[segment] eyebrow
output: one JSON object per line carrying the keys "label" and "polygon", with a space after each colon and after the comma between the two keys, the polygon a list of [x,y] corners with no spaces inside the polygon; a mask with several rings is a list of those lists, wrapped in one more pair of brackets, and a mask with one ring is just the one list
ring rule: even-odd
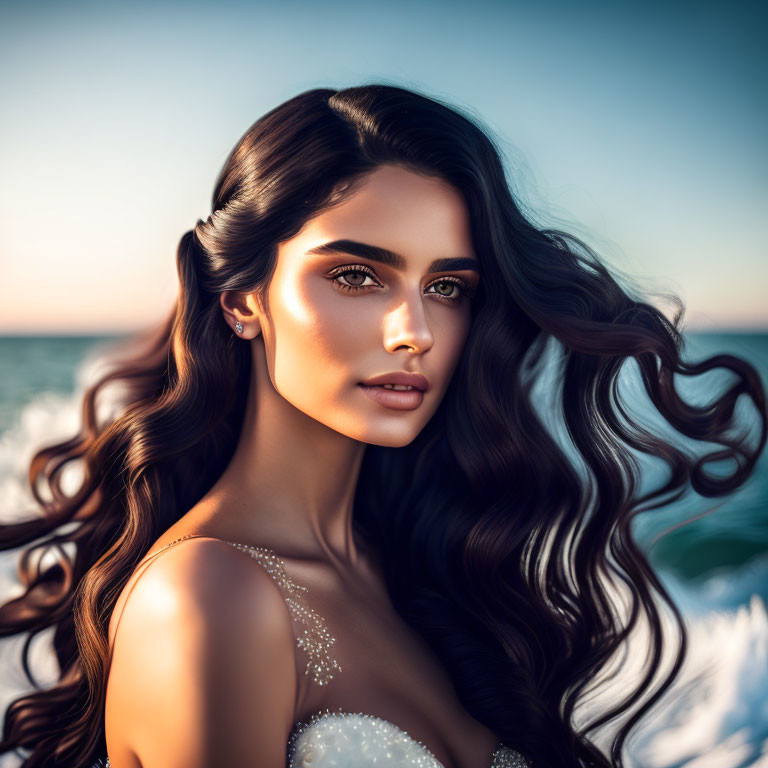
{"label": "eyebrow", "polygon": [[[343,253],[372,260],[403,271],[407,263],[406,259],[399,254],[384,248],[351,240],[343,239],[328,242],[307,251],[308,254],[316,254],[325,255]],[[455,270],[472,270],[479,273],[479,263],[475,258],[462,257],[437,259],[431,262],[428,267],[428,272],[435,272]]]}

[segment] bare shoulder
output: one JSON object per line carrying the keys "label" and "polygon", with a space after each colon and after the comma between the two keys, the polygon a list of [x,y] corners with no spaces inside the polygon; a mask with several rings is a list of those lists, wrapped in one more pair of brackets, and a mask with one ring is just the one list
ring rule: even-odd
{"label": "bare shoulder", "polygon": [[218,539],[196,538],[174,544],[147,563],[125,601],[117,629],[107,691],[106,713],[107,745],[110,753],[130,749],[146,768],[157,766],[241,766],[260,754],[263,766],[284,766],[286,742],[294,721],[296,681],[292,627],[287,604],[273,579],[250,555]]}

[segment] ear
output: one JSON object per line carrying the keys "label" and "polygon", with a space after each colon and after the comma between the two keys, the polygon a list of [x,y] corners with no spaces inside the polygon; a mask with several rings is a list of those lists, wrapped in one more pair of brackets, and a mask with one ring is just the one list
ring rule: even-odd
{"label": "ear", "polygon": [[[226,321],[236,336],[243,338],[251,339],[261,334],[261,319],[262,313],[255,292],[247,293],[232,291],[225,291],[220,296],[220,304]],[[236,325],[239,321],[242,327],[242,332],[237,332]]]}

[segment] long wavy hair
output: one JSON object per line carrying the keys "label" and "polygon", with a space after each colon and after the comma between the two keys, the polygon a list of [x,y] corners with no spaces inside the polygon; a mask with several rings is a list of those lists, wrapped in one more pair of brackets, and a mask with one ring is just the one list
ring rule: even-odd
{"label": "long wavy hair", "polygon": [[[180,292],[172,312],[162,326],[114,352],[109,368],[84,392],[81,431],[71,439],[38,450],[29,466],[29,483],[43,514],[0,526],[2,550],[28,546],[18,561],[24,592],[0,606],[1,636],[29,633],[21,660],[34,691],[13,700],[6,712],[0,752],[24,750],[24,768],[86,766],[105,753],[104,710],[109,664],[107,629],[115,599],[150,546],[212,487],[233,455],[242,424],[251,366],[248,348],[225,323],[218,300],[223,291],[258,291],[264,299],[280,244],[381,164],[394,164],[447,181],[460,191],[469,213],[473,243],[484,278],[473,301],[471,331],[443,402],[418,437],[402,449],[367,445],[355,498],[354,526],[379,552],[389,593],[399,613],[429,643],[444,664],[467,711],[504,741],[546,768],[585,766],[621,768],[627,735],[672,684],[685,658],[686,630],[682,617],[632,535],[632,522],[639,513],[665,506],[691,489],[706,497],[723,497],[748,480],[766,440],[766,394],[755,367],[727,353],[694,364],[683,361],[682,302],[671,319],[615,276],[583,241],[562,231],[536,226],[516,202],[505,177],[499,150],[479,121],[435,99],[396,86],[372,84],[340,90],[312,89],[293,97],[256,121],[232,149],[216,182],[211,214],[179,239],[177,258]],[[577,725],[573,714],[643,619],[649,628],[648,658],[641,675],[590,722]],[[689,443],[687,449],[637,423],[616,384],[628,358],[635,361],[652,407]],[[675,388],[674,375],[694,376],[716,367],[731,369],[736,379],[714,401],[700,407],[685,401]],[[30,671],[28,653],[32,637],[50,627],[61,676],[53,687],[41,688]],[[559,437],[537,405],[533,387],[541,380],[550,342],[557,346],[553,407],[565,428]],[[662,484],[641,495],[639,453],[661,458],[672,471]],[[736,400],[743,393],[753,401],[758,415],[758,437],[734,433]],[[108,418],[98,418],[99,395],[110,383],[122,386],[120,404]],[[670,642],[661,629],[665,605],[674,617],[673,665],[662,673],[660,664]],[[74,460],[82,467],[82,481],[74,494],[62,490],[61,471]],[[598,748],[593,731],[622,719],[607,749]],[[705,463],[732,459],[728,473],[709,474]],[[616,606],[617,585],[630,597],[626,609]],[[57,557],[45,568],[40,563],[52,548]]]}

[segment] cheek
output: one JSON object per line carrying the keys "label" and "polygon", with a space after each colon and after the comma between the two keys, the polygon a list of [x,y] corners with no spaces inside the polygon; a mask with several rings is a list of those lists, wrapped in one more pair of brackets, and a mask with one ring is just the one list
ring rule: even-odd
{"label": "cheek", "polygon": [[440,365],[444,366],[449,378],[453,372],[463,352],[470,329],[471,319],[468,308],[462,307],[453,312],[440,326],[435,325],[435,345],[432,351],[439,353],[433,356],[439,357]]}
{"label": "cheek", "polygon": [[315,397],[320,401],[329,394],[328,389],[347,385],[356,372],[355,365],[374,340],[363,330],[367,321],[354,302],[338,295],[331,286],[324,285],[324,279],[315,277],[281,284],[270,296],[270,305],[274,331],[274,357],[275,383],[279,391],[289,399]]}

